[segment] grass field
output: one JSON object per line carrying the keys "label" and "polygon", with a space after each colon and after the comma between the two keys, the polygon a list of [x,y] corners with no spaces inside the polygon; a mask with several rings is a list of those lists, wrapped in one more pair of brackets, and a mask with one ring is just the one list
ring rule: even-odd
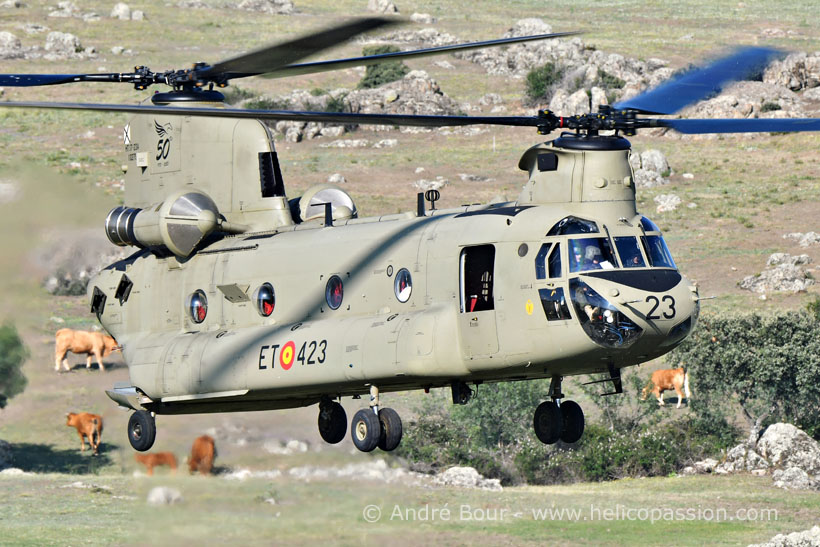
{"label": "grass field", "polygon": [[[732,544],[762,542],[779,533],[803,530],[820,521],[820,496],[774,489],[769,477],[671,477],[554,487],[515,487],[499,493],[349,479],[303,481],[288,475],[288,469],[306,464],[327,467],[374,460],[356,451],[348,438],[337,447],[325,447],[315,430],[316,408],[277,412],[161,417],[156,448],[184,456],[193,438],[207,431],[217,436],[220,466],[227,469],[280,470],[281,478],[237,480],[169,475],[161,469],[154,478],[132,476],[138,469],[124,433],[127,417],[102,393],[116,381],[128,380],[127,368],[115,357],[107,373],[79,368],[68,374],[53,373],[53,332],[62,325],[92,327],[85,298],[51,297],[39,287],[45,272],[33,258],[51,236],[101,228],[105,214],[120,201],[121,130],[126,117],[94,113],[0,110],[0,180],[19,184],[21,199],[0,205],[0,321],[14,320],[33,354],[24,369],[30,385],[0,413],[0,438],[14,444],[16,466],[33,475],[0,477],[0,545],[91,544],[424,544]],[[808,253],[818,264],[820,247],[801,248],[782,234],[820,230],[820,134],[761,136],[750,139],[679,140],[641,135],[631,138],[634,150],[661,149],[672,165],[671,185],[640,193],[638,206],[663,228],[680,270],[699,282],[705,309],[770,311],[802,308],[820,293],[771,295],[765,300],[736,286],[744,276],[760,273],[771,252]],[[438,18],[436,28],[468,41],[499,37],[519,19],[540,16],[557,31],[582,30],[585,44],[630,57],[667,59],[676,69],[737,44],[771,45],[792,51],[820,51],[820,11],[800,3],[765,0],[743,2],[592,0],[547,4],[533,0],[475,1],[466,10],[451,2],[396,2],[403,15],[426,12]],[[147,14],[144,22],[109,20],[112,2],[84,1],[79,10],[104,15],[100,22],[47,17],[55,2],[29,0],[24,8],[0,8],[0,30],[15,33],[26,47],[43,46],[46,33],[27,34],[20,26],[32,22],[75,35],[99,52],[97,58],[63,61],[1,60],[0,73],[63,73],[129,70],[140,63],[157,71],[201,61],[212,62],[320,27],[347,16],[365,14],[366,0],[296,0],[297,15],[270,16],[221,7],[223,2],[208,0],[209,9],[178,9],[164,2],[130,3]],[[547,138],[522,130],[499,127],[478,135],[358,132],[352,138],[397,138],[400,146],[390,149],[322,149],[322,141],[277,144],[290,197],[337,171],[343,174],[363,216],[415,209],[415,168],[424,166],[426,179],[440,175],[451,181],[442,193],[442,206],[516,197],[527,176],[515,167],[523,150]],[[457,69],[446,71],[432,64],[438,59],[413,61],[410,67],[426,69],[455,100],[473,103],[488,92],[501,93],[511,114],[522,105],[524,82],[488,75],[476,65],[448,57]],[[128,86],[86,85],[4,89],[0,100],[134,102],[145,97]],[[352,88],[361,76],[354,70],[280,80],[249,78],[239,85],[260,94],[286,93],[293,88]],[[75,432],[63,424],[66,411],[100,412],[106,422],[101,456],[80,453]],[[180,490],[185,502],[160,509],[145,504],[148,491],[159,484]],[[302,439],[312,447],[305,454],[273,455],[264,450],[265,442]],[[655,215],[654,196],[671,192],[697,207]],[[422,394],[391,395],[390,405],[409,416]],[[324,54],[323,59],[360,55],[362,45],[350,42]],[[461,182],[459,172],[491,177],[489,182]],[[377,522],[366,522],[366,507],[374,505],[382,512]],[[754,510],[759,519],[741,520],[738,511]],[[131,55],[112,55],[114,45],[133,50]],[[360,402],[344,401],[350,416]],[[542,520],[533,510],[554,510]],[[683,517],[663,520],[671,512]]]}

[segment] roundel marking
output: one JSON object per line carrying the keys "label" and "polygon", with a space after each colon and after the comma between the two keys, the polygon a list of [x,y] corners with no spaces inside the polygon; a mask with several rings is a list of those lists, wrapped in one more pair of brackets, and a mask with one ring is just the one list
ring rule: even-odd
{"label": "roundel marking", "polygon": [[295,345],[293,341],[288,341],[284,346],[280,354],[280,364],[283,370],[289,370],[293,363],[295,352]]}
{"label": "roundel marking", "polygon": [[529,315],[532,315],[534,308],[533,301],[528,299],[525,306],[526,313]]}

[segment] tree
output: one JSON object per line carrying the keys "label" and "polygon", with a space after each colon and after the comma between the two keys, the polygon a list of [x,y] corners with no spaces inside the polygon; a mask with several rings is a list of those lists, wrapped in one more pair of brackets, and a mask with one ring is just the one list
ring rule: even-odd
{"label": "tree", "polygon": [[755,443],[765,421],[777,419],[790,421],[814,437],[820,436],[820,327],[815,317],[803,312],[789,312],[768,316],[753,314],[736,316],[720,315],[703,316],[695,333],[672,354],[687,366],[690,373],[694,399],[717,408],[728,402],[737,401],[749,428],[749,443]]}
{"label": "tree", "polygon": [[21,370],[22,365],[28,357],[29,353],[13,325],[7,324],[0,328],[0,408],[4,408],[9,399],[22,392],[25,388],[27,381]]}

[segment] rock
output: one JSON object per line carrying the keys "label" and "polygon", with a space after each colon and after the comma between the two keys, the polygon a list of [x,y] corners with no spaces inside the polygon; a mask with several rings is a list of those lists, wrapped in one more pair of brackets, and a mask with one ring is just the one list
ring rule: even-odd
{"label": "rock", "polygon": [[367,7],[368,11],[380,13],[391,14],[398,14],[399,10],[393,2],[389,0],[368,0],[368,5]]}
{"label": "rock", "polygon": [[289,15],[295,12],[294,3],[290,0],[244,0],[235,6],[238,9],[263,13]]}
{"label": "rock", "polygon": [[327,183],[337,185],[346,183],[347,181],[345,177],[339,173],[334,173],[329,176],[327,180]]}
{"label": "rock", "polygon": [[200,0],[182,0],[177,3],[177,7],[187,9],[207,9],[211,6]]}
{"label": "rock", "polygon": [[760,544],[749,545],[748,547],[815,547],[820,545],[820,526],[814,526],[810,529],[805,531],[787,534],[779,534],[775,536],[768,542]]}
{"label": "rock", "polygon": [[786,469],[779,469],[774,472],[772,477],[774,486],[790,490],[812,490],[819,489],[820,485],[815,481],[802,469],[798,467],[790,467]]}
{"label": "rock", "polygon": [[12,449],[11,444],[3,440],[0,440],[0,470],[4,469],[9,468],[13,465],[14,461]]}
{"label": "rock", "polygon": [[69,1],[62,1],[58,2],[56,10],[49,13],[47,16],[57,18],[65,18],[79,16],[79,8],[73,3]]}
{"label": "rock", "polygon": [[482,96],[479,100],[479,104],[487,106],[488,105],[497,105],[502,103],[503,101],[502,97],[496,93],[489,93]]}
{"label": "rock", "polygon": [[786,423],[776,423],[766,429],[757,442],[756,450],[774,466],[783,468],[798,467],[810,475],[820,475],[820,444],[794,425]]}
{"label": "rock", "polygon": [[564,116],[568,116],[589,113],[590,111],[590,98],[585,89],[581,89],[570,94],[563,89],[559,89],[554,93],[549,105],[549,110],[559,113]]}
{"label": "rock", "polygon": [[463,173],[459,173],[458,176],[462,181],[479,182],[485,182],[495,180],[485,176]]}
{"label": "rock", "polygon": [[387,148],[394,147],[398,145],[398,139],[382,139],[373,145],[374,148]]}
{"label": "rock", "polygon": [[725,460],[714,468],[714,473],[721,474],[743,472],[750,472],[761,469],[765,470],[769,468],[770,464],[753,449],[749,448],[747,444],[740,444],[731,449],[727,454]]}
{"label": "rock", "polygon": [[183,502],[183,498],[180,491],[169,487],[159,486],[152,489],[147,496],[147,503],[150,505],[169,505]]}
{"label": "rock", "polygon": [[449,185],[449,181],[441,176],[437,176],[435,180],[431,180],[423,179],[418,180],[413,183],[414,187],[422,191],[433,190],[439,190],[445,186]]}
{"label": "rock", "polygon": [[457,467],[452,467],[437,475],[432,481],[437,484],[462,488],[475,488],[493,491],[501,491],[502,487],[499,479],[486,479],[481,475],[472,467]]}
{"label": "rock", "polygon": [[6,0],[0,4],[0,8],[8,8],[13,9],[26,7],[26,4],[19,0]]}
{"label": "rock", "polygon": [[369,141],[366,139],[341,139],[328,143],[322,144],[321,147],[326,148],[363,148],[369,146]]}
{"label": "rock", "polygon": [[13,34],[3,30],[0,34],[0,59],[15,59],[24,57],[25,52],[19,39]]}
{"label": "rock", "polygon": [[144,11],[140,10],[133,10],[131,13],[131,20],[137,21],[141,21],[145,19]]}
{"label": "rock", "polygon": [[791,239],[799,242],[800,247],[807,247],[816,244],[820,244],[820,234],[813,232],[808,232],[806,233],[794,233],[786,234],[782,236],[785,239]]}
{"label": "rock", "polygon": [[657,213],[661,213],[673,211],[683,202],[680,197],[674,194],[660,194],[654,198],[654,202],[657,204],[656,211]]}
{"label": "rock", "polygon": [[739,284],[740,288],[759,293],[783,291],[796,293],[805,291],[816,282],[801,266],[811,262],[811,258],[807,255],[801,255],[794,257],[786,253],[775,253],[768,258],[767,265],[771,267],[763,271],[758,276],[747,276]]}
{"label": "rock", "polygon": [[640,153],[640,168],[655,172],[663,176],[669,174],[671,170],[670,166],[664,154],[656,149],[650,149]]}
{"label": "rock", "polygon": [[120,55],[124,52],[125,48],[122,46],[115,46],[110,49],[112,54],[116,55]]}
{"label": "rock", "polygon": [[719,463],[716,459],[708,458],[707,459],[697,462],[691,467],[695,473],[704,474],[712,473],[715,469]]}
{"label": "rock", "polygon": [[810,55],[804,52],[789,54],[784,60],[771,62],[764,72],[763,77],[764,83],[786,87],[794,91],[820,86],[820,51]]}
{"label": "rock", "polygon": [[115,4],[110,13],[110,17],[115,19],[124,20],[131,20],[131,8],[126,4],[121,2],[116,4]]}
{"label": "rock", "polygon": [[43,25],[32,23],[28,23],[21,26],[21,27],[26,33],[31,35],[34,34],[38,34],[50,30],[49,28]]}
{"label": "rock", "polygon": [[72,34],[59,32],[54,31],[48,34],[45,45],[45,49],[48,53],[45,58],[54,60],[81,57],[79,54],[85,52],[78,37]]}
{"label": "rock", "polygon": [[433,24],[437,22],[436,18],[426,13],[414,13],[410,16],[410,20],[415,23],[422,24]]}

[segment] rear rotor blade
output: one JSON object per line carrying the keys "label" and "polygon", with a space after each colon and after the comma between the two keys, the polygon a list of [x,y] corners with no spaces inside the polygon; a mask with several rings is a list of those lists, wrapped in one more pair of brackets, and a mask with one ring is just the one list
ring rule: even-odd
{"label": "rear rotor blade", "polygon": [[399,24],[401,19],[364,18],[309,34],[296,39],[270,46],[220,62],[197,72],[198,77],[203,79],[218,78],[223,74],[227,79],[268,73],[346,41],[351,38],[360,34],[377,28]]}
{"label": "rear rotor blade", "polygon": [[719,93],[725,84],[747,78],[761,72],[780,52],[768,48],[749,47],[739,49],[733,54],[720,59],[708,66],[688,72],[638,96],[613,105],[616,110],[630,109],[647,114],[672,114],[689,105]]}
{"label": "rear rotor blade", "polygon": [[668,127],[685,134],[728,133],[755,132],[797,132],[820,131],[820,118],[751,118],[749,119],[693,119],[655,120],[654,125]]}
{"label": "rear rotor blade", "polygon": [[344,69],[356,66],[373,65],[388,62],[402,61],[407,59],[424,57],[483,48],[500,46],[577,35],[581,33],[577,31],[507,38],[478,42],[448,45],[418,50],[396,52],[370,56],[314,62],[285,66],[277,70],[268,72],[267,77],[278,78]]}

